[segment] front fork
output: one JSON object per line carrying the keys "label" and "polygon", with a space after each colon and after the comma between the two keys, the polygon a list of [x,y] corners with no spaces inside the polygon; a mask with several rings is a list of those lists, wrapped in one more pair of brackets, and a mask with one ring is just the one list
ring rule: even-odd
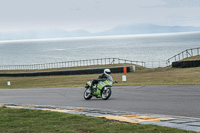
{"label": "front fork", "polygon": [[107,91],[107,87],[104,87],[102,92],[104,95]]}
{"label": "front fork", "polygon": [[[86,89],[90,88],[90,86],[87,82],[85,87]],[[93,94],[92,90],[94,90],[94,85],[91,91],[91,89],[89,89],[91,95],[93,95]]]}
{"label": "front fork", "polygon": [[90,87],[87,83],[85,87],[86,89]]}

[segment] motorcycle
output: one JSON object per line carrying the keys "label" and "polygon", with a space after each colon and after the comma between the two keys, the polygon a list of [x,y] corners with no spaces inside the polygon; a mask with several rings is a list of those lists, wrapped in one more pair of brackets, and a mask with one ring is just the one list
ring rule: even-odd
{"label": "motorcycle", "polygon": [[106,79],[108,80],[103,81],[99,81],[98,84],[97,84],[92,87],[92,89],[91,91],[90,87],[92,83],[92,81],[89,81],[87,82],[85,87],[86,89],[84,93],[84,99],[86,100],[90,100],[94,95],[97,98],[103,98],[101,99],[106,100],[111,96],[112,90],[111,92],[111,88],[115,82],[116,83],[119,83],[116,81],[114,82],[112,79],[111,75],[110,78]]}

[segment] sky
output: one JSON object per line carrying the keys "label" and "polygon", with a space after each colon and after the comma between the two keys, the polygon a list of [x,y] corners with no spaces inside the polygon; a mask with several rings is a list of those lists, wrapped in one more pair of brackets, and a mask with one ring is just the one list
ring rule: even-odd
{"label": "sky", "polygon": [[16,31],[37,30],[62,29],[70,31],[77,30],[87,30],[90,32],[99,32],[110,29],[117,26],[130,24],[149,23],[159,25],[165,25],[170,26],[174,25],[181,26],[200,26],[200,0],[0,0],[0,32]]}

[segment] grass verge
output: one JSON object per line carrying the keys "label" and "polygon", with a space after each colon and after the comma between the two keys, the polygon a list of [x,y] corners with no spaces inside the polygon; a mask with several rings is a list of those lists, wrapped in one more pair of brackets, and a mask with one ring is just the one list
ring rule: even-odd
{"label": "grass verge", "polygon": [[[167,68],[149,69],[137,70],[136,68],[136,72],[132,73],[123,74],[123,73],[116,74],[112,74],[114,80],[120,81],[119,82],[119,83],[115,85],[120,86],[128,86],[149,85],[195,85],[200,84],[200,67],[195,67],[197,68]],[[0,88],[6,89],[25,88],[50,88],[71,87],[84,87],[86,82],[93,79],[97,78],[100,74],[93,74],[89,75],[78,75],[56,76],[51,76],[29,77],[0,77]],[[126,82],[122,82],[122,75],[126,75],[127,76],[127,80]],[[8,81],[12,82],[10,86],[7,85],[7,81]]]}
{"label": "grass verge", "polygon": [[141,132],[142,133],[146,132],[151,133],[189,133],[188,131],[170,128],[166,127],[162,127],[153,125],[144,125],[125,123],[98,118],[89,117],[81,115],[77,115],[69,114],[54,112],[37,110],[17,109],[13,109],[5,107],[1,107],[0,110],[0,131],[3,132],[15,133],[18,132],[23,133],[27,133],[31,132],[36,133],[40,132],[45,133],[63,132],[72,133],[93,133],[91,132],[100,133],[120,133],[124,132],[131,133],[137,133]]}
{"label": "grass verge", "polygon": [[[162,68],[150,69],[138,66],[136,66],[136,72],[132,73],[122,74],[124,73],[112,74],[114,80],[115,80],[119,81],[118,86],[129,86],[150,85],[199,85],[200,83],[200,67],[188,68],[172,68],[171,66]],[[84,87],[86,82],[93,79],[97,78],[100,74],[93,74],[89,75],[77,75],[55,76],[51,76],[29,77],[0,77],[0,88],[6,89],[25,88],[49,88],[70,87]],[[114,65],[105,65],[82,67],[54,69],[51,70],[62,70],[67,69],[65,70],[76,69],[99,68],[101,67],[106,68],[104,67],[124,66],[128,66],[132,64],[116,64]],[[186,60],[194,60],[200,59],[200,56],[194,56],[196,57],[191,57]],[[127,80],[126,82],[122,82],[122,75],[126,75],[127,76]],[[29,72],[27,71],[0,71],[1,73],[6,72]],[[12,82],[10,86],[7,85],[7,81],[8,81]],[[47,71],[51,71],[49,70],[44,70]]]}

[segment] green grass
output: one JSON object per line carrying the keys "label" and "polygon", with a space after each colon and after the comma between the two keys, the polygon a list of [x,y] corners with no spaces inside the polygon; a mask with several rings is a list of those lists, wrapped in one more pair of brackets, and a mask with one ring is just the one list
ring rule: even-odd
{"label": "green grass", "polygon": [[[118,86],[127,86],[148,85],[199,85],[200,83],[200,67],[188,68],[172,68],[171,66],[162,68],[150,69],[139,66],[136,66],[136,72],[132,73],[122,74],[124,73],[112,74],[114,80],[115,80],[119,81]],[[100,74],[92,74],[88,75],[77,75],[55,76],[51,76],[29,77],[0,77],[0,88],[6,89],[25,88],[47,88],[68,87],[84,87],[86,82],[93,79],[97,78]],[[124,66],[128,66],[131,64],[122,64],[120,65],[89,66],[87,67],[65,68],[68,69],[79,69],[96,68],[103,67]],[[127,80],[126,82],[122,82],[122,75],[126,75],[127,76]],[[195,59],[200,59],[200,56],[195,56],[188,59],[191,60]],[[7,81],[11,81],[11,86],[7,86]],[[5,71],[8,72],[14,72],[12,71]],[[22,71],[17,71],[20,72]]]}
{"label": "green grass", "polygon": [[[112,74],[114,80],[120,81],[119,82],[119,83],[114,85],[121,86],[127,86],[148,85],[195,85],[200,84],[200,67],[195,67],[197,68],[162,68],[151,70],[152,69],[138,70],[136,68],[136,72],[132,73],[122,74],[124,73],[116,74]],[[89,75],[77,75],[55,76],[51,76],[29,77],[0,77],[0,88],[8,89],[23,88],[41,88],[72,87],[84,87],[86,82],[93,79],[97,78],[99,74],[93,74]],[[126,82],[122,82],[122,75],[126,75],[127,76],[127,80]],[[11,81],[11,86],[7,86],[7,81]]]}
{"label": "green grass", "polygon": [[195,60],[200,60],[200,55],[196,55],[198,56],[194,56],[186,58],[180,61],[184,61]]}
{"label": "green grass", "polygon": [[125,123],[98,118],[89,117],[81,115],[77,115],[54,112],[37,110],[17,109],[13,109],[4,107],[0,107],[0,131],[3,133],[53,133],[57,132],[62,133],[126,133],[146,133],[144,132],[153,133],[189,133],[188,131],[170,128],[157,126],[153,125],[144,125]]}
{"label": "green grass", "polygon": [[[80,115],[65,114],[53,112],[36,110],[13,109],[2,107],[4,108],[0,108],[0,131],[3,132],[15,133],[18,132],[22,133],[37,132],[51,133],[56,132],[67,132],[71,133],[75,132],[82,133],[89,132],[87,133],[94,132],[96,133],[101,132],[110,132],[115,133],[120,132],[129,132],[140,133],[146,132],[151,133],[178,133],[187,132],[187,131],[169,128],[150,125],[140,125],[136,124],[124,123],[97,118],[88,117]],[[200,67],[192,68],[172,68],[170,67],[153,69],[149,69],[138,66],[136,66],[136,72],[132,73],[122,74],[112,74],[114,80],[120,81],[117,85],[121,86],[138,85],[171,85],[200,84]],[[97,78],[99,74],[92,74],[90,75],[79,75],[57,76],[26,77],[0,77],[0,88],[8,89],[23,88],[42,88],[65,87],[84,87],[86,82],[93,79]],[[119,66],[117,65],[109,65],[104,66],[95,66],[85,67],[67,68],[67,70],[72,69],[77,69],[106,67]],[[28,71],[0,71],[0,73],[25,72],[30,72]],[[127,82],[121,82],[122,75],[127,75]],[[194,58],[190,58],[190,60],[194,59],[195,60],[200,59],[200,56]],[[7,81],[11,81],[11,86],[7,86]],[[66,68],[62,69],[50,69],[53,70],[66,70]],[[121,66],[127,66],[131,64],[122,64]]]}

